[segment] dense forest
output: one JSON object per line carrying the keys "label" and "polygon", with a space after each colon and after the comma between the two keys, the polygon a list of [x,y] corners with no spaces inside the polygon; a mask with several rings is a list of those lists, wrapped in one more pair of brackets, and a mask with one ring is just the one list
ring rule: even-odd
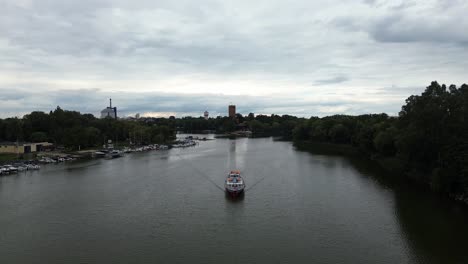
{"label": "dense forest", "polygon": [[465,84],[458,88],[454,85],[448,86],[432,82],[421,95],[410,96],[402,107],[398,117],[390,117],[385,114],[350,116],[339,115],[321,118],[313,117],[295,127],[293,133],[295,143],[306,142],[324,142],[351,145],[367,156],[378,161],[384,168],[391,170],[412,180],[426,184],[433,190],[449,194],[459,199],[468,199],[468,85]]}
{"label": "dense forest", "polygon": [[159,124],[141,122],[126,120],[116,120],[111,118],[99,119],[90,114],[84,114],[74,111],[66,111],[58,107],[53,111],[47,113],[35,111],[20,118],[14,118],[0,119],[0,140],[14,142],[18,141],[35,142],[39,142],[48,141],[60,146],[73,150],[90,147],[101,146],[109,140],[119,143],[133,143],[137,144],[150,143],[162,143],[173,139],[175,135],[174,126],[167,119]]}
{"label": "dense forest", "polygon": [[33,142],[48,141],[72,149],[100,146],[108,140],[138,144],[167,142],[174,139],[176,131],[193,132],[212,131],[218,133],[227,133],[242,129],[250,130],[253,136],[275,136],[294,141],[295,145],[304,145],[310,143],[322,143],[351,147],[363,155],[377,161],[386,169],[420,183],[427,184],[431,189],[449,194],[460,199],[468,199],[468,85],[465,84],[458,88],[454,85],[446,86],[433,81],[421,95],[410,96],[402,107],[398,116],[392,117],[385,114],[369,114],[356,116],[338,115],[323,117],[300,118],[287,115],[257,115],[251,114],[244,116],[237,114],[236,118],[220,117],[205,119],[201,117],[165,118],[144,118],[139,120],[111,119],[99,119],[90,114],[62,110],[58,107],[49,113],[33,112],[21,118],[0,119],[0,141],[29,141]]}
{"label": "dense forest", "polygon": [[255,116],[251,113],[244,117],[240,114],[236,114],[236,118],[222,117],[211,118],[207,120],[201,117],[197,118],[190,117],[186,117],[176,120],[176,124],[177,130],[189,133],[193,133],[207,131],[213,131],[217,133],[227,133],[242,129],[249,129],[253,134],[253,136],[277,136],[287,140],[292,139],[292,134],[293,130],[297,125],[306,120],[305,118],[300,118],[288,115],[279,116],[274,114],[269,116],[265,115],[259,115]]}
{"label": "dense forest", "polygon": [[136,144],[161,143],[174,140],[176,131],[191,133],[207,131],[218,133],[229,133],[239,129],[239,124],[247,125],[243,128],[252,130],[255,136],[279,136],[292,140],[292,132],[299,120],[307,120],[287,115],[281,116],[273,115],[269,116],[259,115],[255,117],[251,114],[245,117],[239,114],[235,119],[227,117],[217,117],[206,120],[202,117],[162,118],[120,119],[107,118],[103,119],[96,118],[91,114],[82,114],[76,111],[68,111],[58,107],[53,111],[47,113],[36,111],[19,118],[12,118],[0,119],[0,141],[15,142],[39,142],[48,141],[72,150],[103,145],[109,139],[115,142],[128,143],[132,142]]}

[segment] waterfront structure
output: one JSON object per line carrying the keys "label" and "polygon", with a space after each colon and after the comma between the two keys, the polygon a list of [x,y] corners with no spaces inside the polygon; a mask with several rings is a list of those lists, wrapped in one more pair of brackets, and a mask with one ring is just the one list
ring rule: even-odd
{"label": "waterfront structure", "polygon": [[236,106],[234,105],[229,105],[228,110],[229,117],[234,118],[236,117]]}
{"label": "waterfront structure", "polygon": [[110,105],[101,111],[101,118],[105,118],[109,117],[115,119],[117,119],[117,109],[116,107],[112,107],[112,99],[108,99],[110,100]]}
{"label": "waterfront structure", "polygon": [[204,114],[204,119],[207,120],[208,120],[209,116],[209,112],[207,111],[205,111]]}
{"label": "waterfront structure", "polygon": [[2,142],[4,143],[0,143],[0,153],[21,154],[38,152],[42,151],[46,149],[50,149],[53,145],[52,143],[46,142],[33,143],[19,142]]}

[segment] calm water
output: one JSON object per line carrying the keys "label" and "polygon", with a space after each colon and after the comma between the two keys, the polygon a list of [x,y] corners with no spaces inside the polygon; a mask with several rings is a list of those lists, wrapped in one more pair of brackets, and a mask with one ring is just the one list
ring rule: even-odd
{"label": "calm water", "polygon": [[[45,166],[39,171],[0,178],[0,263],[301,263],[468,263],[468,215],[466,209],[433,196],[402,187],[396,188],[379,180],[379,175],[361,164],[340,157],[316,155],[298,151],[288,142],[275,142],[271,139],[218,139],[201,143],[193,148],[130,154],[120,159],[91,161]],[[230,169],[242,169],[247,185],[245,196],[235,200],[227,198],[222,189],[225,176]]]}

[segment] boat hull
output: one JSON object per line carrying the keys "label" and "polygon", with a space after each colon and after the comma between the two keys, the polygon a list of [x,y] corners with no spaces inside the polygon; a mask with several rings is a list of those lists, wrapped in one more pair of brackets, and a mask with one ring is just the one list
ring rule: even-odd
{"label": "boat hull", "polygon": [[244,188],[240,189],[235,189],[225,188],[225,190],[227,194],[232,196],[236,196],[240,195],[244,193]]}

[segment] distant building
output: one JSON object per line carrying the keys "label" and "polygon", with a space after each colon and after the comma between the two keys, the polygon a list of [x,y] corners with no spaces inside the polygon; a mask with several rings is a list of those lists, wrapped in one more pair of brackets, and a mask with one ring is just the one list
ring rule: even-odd
{"label": "distant building", "polygon": [[229,105],[228,109],[229,117],[234,118],[236,117],[236,106],[234,105]]}
{"label": "distant building", "polygon": [[4,143],[0,143],[0,153],[5,153],[20,154],[38,152],[43,151],[47,149],[49,149],[53,147],[53,143],[44,142],[36,143],[14,142],[2,142]]}
{"label": "distant building", "polygon": [[101,111],[101,118],[105,118],[109,117],[115,119],[117,119],[117,109],[116,107],[112,107],[112,99],[108,99],[110,100],[110,105]]}
{"label": "distant building", "polygon": [[135,116],[135,119],[139,119],[140,118],[140,114],[138,112]]}
{"label": "distant building", "polygon": [[204,114],[204,119],[207,120],[208,120],[209,116],[209,112],[207,111],[205,111]]}

